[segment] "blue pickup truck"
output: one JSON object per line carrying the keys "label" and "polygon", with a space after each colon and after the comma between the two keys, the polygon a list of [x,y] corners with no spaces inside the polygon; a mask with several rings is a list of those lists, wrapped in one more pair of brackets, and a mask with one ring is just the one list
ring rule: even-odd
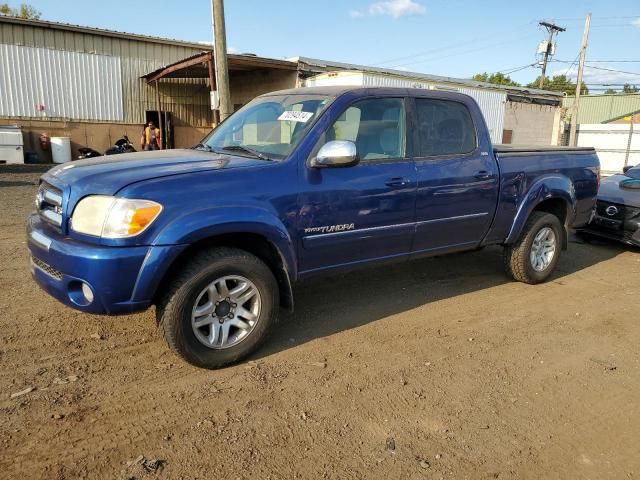
{"label": "blue pickup truck", "polygon": [[237,361],[256,349],[273,326],[279,307],[293,309],[292,283],[319,274],[349,270],[356,267],[475,249],[494,244],[503,245],[506,269],[518,281],[534,284],[549,278],[567,244],[567,229],[588,223],[593,213],[599,182],[599,161],[593,149],[493,147],[480,109],[472,98],[458,93],[411,89],[333,87],[288,90],[262,95],[231,116],[192,149],[146,152],[86,160],[58,166],[42,176],[36,200],[37,211],[28,219],[27,232],[33,278],[44,290],[69,307],[96,314],[120,314],[156,307],[157,321],[169,346],[188,363],[214,369]]}

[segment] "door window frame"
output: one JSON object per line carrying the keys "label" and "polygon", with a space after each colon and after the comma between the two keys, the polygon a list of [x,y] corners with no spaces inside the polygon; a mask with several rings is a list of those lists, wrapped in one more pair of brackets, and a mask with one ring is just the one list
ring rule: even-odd
{"label": "door window frame", "polygon": [[351,107],[360,102],[368,100],[385,99],[397,99],[402,101],[405,116],[404,135],[404,156],[400,157],[396,157],[375,159],[360,159],[358,163],[352,168],[356,168],[362,164],[369,165],[385,164],[411,160],[413,156],[413,139],[409,133],[413,128],[414,119],[410,111],[412,102],[410,97],[404,94],[388,94],[386,95],[371,95],[359,97],[348,104],[336,117],[322,133],[319,137],[309,155],[306,162],[307,167],[311,169],[310,163],[311,159],[315,157],[320,149],[326,142],[326,136],[329,129],[333,127],[334,123]]}
{"label": "door window frame", "polygon": [[[412,145],[413,159],[421,161],[453,159],[471,157],[479,154],[480,147],[480,140],[476,121],[469,107],[466,102],[458,100],[433,97],[426,95],[422,96],[418,95],[416,96],[411,96],[408,100],[411,105],[412,117],[412,122],[411,126],[412,130]],[[465,153],[440,154],[426,155],[420,155],[420,137],[417,102],[419,99],[428,100],[434,100],[444,102],[456,103],[463,106],[466,110],[473,126],[475,141],[475,148],[469,152]]]}

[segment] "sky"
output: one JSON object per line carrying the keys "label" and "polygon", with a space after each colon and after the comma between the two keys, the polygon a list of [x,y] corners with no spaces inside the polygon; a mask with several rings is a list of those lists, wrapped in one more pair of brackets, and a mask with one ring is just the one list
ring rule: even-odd
{"label": "sky", "polygon": [[[468,78],[479,72],[506,72],[519,83],[529,83],[540,74],[540,69],[526,66],[535,63],[537,45],[546,38],[546,31],[537,24],[541,20],[553,21],[567,30],[558,34],[556,52],[547,74],[568,73],[575,78],[577,60],[586,13],[593,13],[584,78],[594,91],[607,89],[605,84],[640,83],[640,0],[540,0],[527,2],[490,0],[226,0],[225,5],[228,49],[235,53],[250,53],[273,58],[308,57],[462,78]],[[26,0],[42,13],[42,19],[199,42],[211,42],[210,0],[153,1]],[[8,0],[14,6],[19,2]]]}

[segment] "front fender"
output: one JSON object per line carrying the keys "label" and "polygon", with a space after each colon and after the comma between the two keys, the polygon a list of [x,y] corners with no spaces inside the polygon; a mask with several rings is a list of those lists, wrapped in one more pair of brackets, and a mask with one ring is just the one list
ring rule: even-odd
{"label": "front fender", "polygon": [[572,181],[568,177],[561,175],[549,175],[537,179],[531,186],[519,206],[508,236],[505,242],[507,244],[515,242],[520,236],[527,220],[534,209],[545,200],[554,199],[560,199],[566,202],[567,208],[567,224],[570,225],[575,217],[576,213],[576,198],[575,189]]}
{"label": "front fender", "polygon": [[173,220],[163,228],[153,241],[153,245],[189,245],[218,235],[247,233],[261,235],[275,246],[281,257],[289,275],[293,278],[297,278],[297,265],[293,242],[287,229],[281,220],[272,213],[265,209],[243,205],[234,207],[213,207],[189,212]]}

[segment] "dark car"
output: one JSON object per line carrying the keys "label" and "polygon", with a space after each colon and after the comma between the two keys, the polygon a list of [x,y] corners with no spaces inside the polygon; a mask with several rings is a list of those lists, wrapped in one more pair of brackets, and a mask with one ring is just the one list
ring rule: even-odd
{"label": "dark car", "polygon": [[599,189],[596,208],[596,213],[592,221],[582,232],[620,241],[631,245],[640,246],[640,165],[626,169],[624,173],[608,177],[602,181]]}

